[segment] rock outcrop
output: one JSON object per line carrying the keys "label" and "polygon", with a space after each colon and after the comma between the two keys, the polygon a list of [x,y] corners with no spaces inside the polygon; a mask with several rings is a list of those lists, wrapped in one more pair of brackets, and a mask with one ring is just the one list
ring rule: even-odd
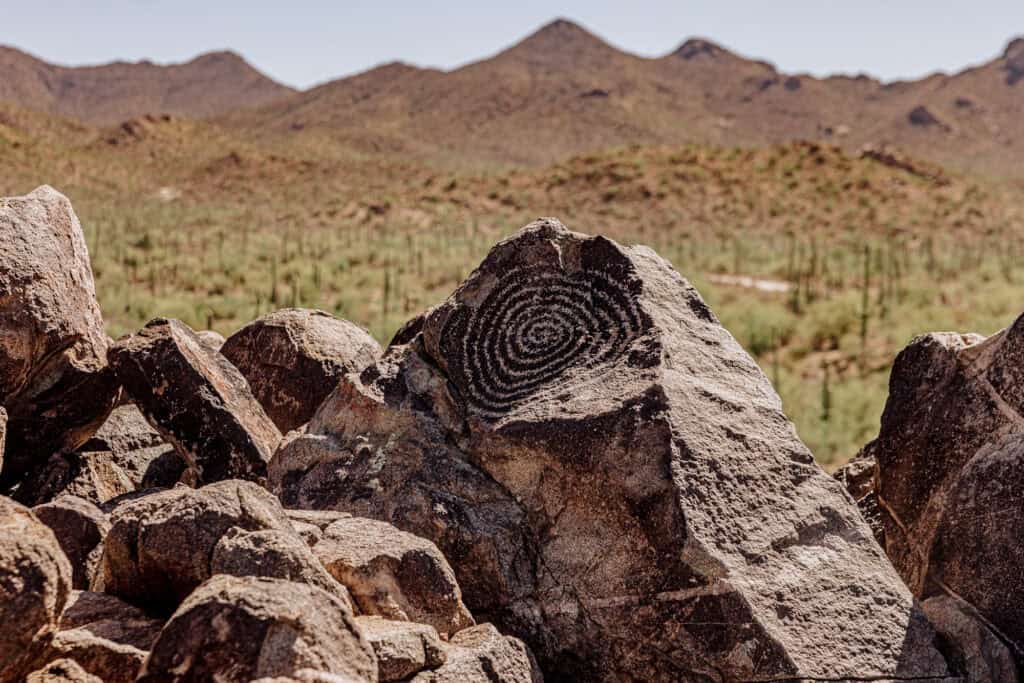
{"label": "rock outcrop", "polygon": [[200,484],[234,478],[262,481],[266,473],[266,464],[281,438],[279,432],[253,396],[245,379],[234,366],[221,355],[207,350],[189,327],[177,320],[155,319],[137,334],[119,341],[108,353],[111,366],[129,394],[149,421],[195,470]]}
{"label": "rock outcrop", "polygon": [[181,487],[144,496],[119,504],[110,515],[111,527],[105,539],[99,579],[102,590],[153,612],[170,613],[197,587],[212,575],[211,560],[222,537],[235,526],[243,530],[287,530],[291,527],[277,500],[263,489],[249,482],[233,480],[208,485],[198,490]]}
{"label": "rock outcrop", "polygon": [[897,358],[890,379],[890,390],[878,438],[865,448],[865,453],[877,460],[876,489],[889,557],[916,596],[923,599],[947,595],[969,605],[995,635],[1008,644],[1020,666],[1024,665],[1024,580],[1015,548],[1022,544],[1024,458],[1024,316],[1007,329],[988,338],[950,333],[935,333],[916,338]]}
{"label": "rock outcrop", "polygon": [[[544,219],[500,244],[446,302],[429,312],[408,339],[361,373],[346,376],[302,432],[283,443],[269,466],[269,484],[289,507],[335,509],[384,520],[436,543],[454,567],[470,610],[526,640],[554,679],[707,680],[946,678],[952,673],[935,645],[936,636],[838,483],[819,469],[782,412],[779,400],[757,365],[719,323],[694,289],[653,251],[569,232],[557,222]],[[434,680],[460,660],[451,653]]]}
{"label": "rock outcrop", "polygon": [[330,393],[342,375],[365,368],[381,354],[381,347],[365,330],[354,324],[318,310],[292,308],[279,310],[250,323],[231,336],[220,350],[246,377],[254,394],[279,429],[285,433],[304,425]]}
{"label": "rock outcrop", "polygon": [[332,576],[347,587],[362,614],[377,615],[394,620],[413,621],[430,625],[446,637],[474,624],[473,618],[462,601],[461,591],[451,568],[437,547],[427,540],[399,530],[389,524],[369,519],[352,517],[334,522],[324,530],[323,537],[312,550]]}
{"label": "rock outcrop", "polygon": [[39,465],[55,452],[74,450],[95,431],[118,400],[118,386],[106,368],[107,342],[84,237],[78,220],[67,198],[46,185],[25,196],[0,199],[0,403],[8,412],[7,441],[1,481],[10,487],[23,473]]}
{"label": "rock outcrop", "polygon": [[49,645],[57,629],[60,615],[66,604],[71,590],[72,570],[51,530],[37,519],[26,507],[0,496],[0,682],[17,681],[36,668],[37,660]]}
{"label": "rock outcrop", "polygon": [[159,634],[140,677],[139,682],[216,680],[225,683],[246,683],[264,677],[290,677],[303,668],[344,677],[355,683],[377,681],[377,663],[372,649],[362,636],[347,606],[326,592],[310,585],[274,579],[219,575],[212,578],[188,597]]}

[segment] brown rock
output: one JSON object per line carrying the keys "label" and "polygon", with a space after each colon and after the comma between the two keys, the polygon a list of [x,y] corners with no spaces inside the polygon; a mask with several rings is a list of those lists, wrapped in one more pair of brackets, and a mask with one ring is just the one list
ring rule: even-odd
{"label": "brown rock", "polygon": [[3,469],[4,450],[6,441],[6,430],[8,419],[7,411],[0,405],[0,473]]}
{"label": "brown rock", "polygon": [[327,572],[302,538],[294,530],[269,529],[248,531],[235,527],[223,535],[215,547],[210,564],[210,573],[283,579],[317,586],[337,598],[351,609],[354,605],[347,589]]}
{"label": "brown rock", "polygon": [[[81,452],[106,454],[106,458],[116,464],[136,488],[146,488],[149,481],[151,486],[172,486],[181,479],[187,464],[181,457],[167,456],[174,450],[149,423],[135,404],[127,403],[116,408],[92,438],[81,447]],[[180,473],[177,478],[171,479],[163,474],[169,461],[177,463],[174,467]]]}
{"label": "brown rock", "polygon": [[1019,494],[1024,480],[1024,380],[1024,316],[1007,329],[989,338],[940,332],[919,337],[898,355],[890,377],[890,391],[878,438],[864,449],[878,462],[877,491],[885,532],[887,554],[917,597],[924,599],[951,593],[968,603],[1010,645],[1019,666],[1024,665],[1024,585],[1019,554],[1011,550],[1024,544],[1024,501]]}
{"label": "brown rock", "polygon": [[383,682],[402,681],[425,669],[435,669],[444,664],[447,659],[445,650],[436,630],[432,626],[406,621],[390,621],[377,616],[361,616],[356,618],[357,624],[377,656],[379,680]]}
{"label": "brown rock", "polygon": [[179,608],[157,638],[139,681],[191,681],[210,680],[245,683],[262,677],[293,676],[299,670],[308,668],[361,681],[377,681],[377,667],[373,650],[361,635],[347,606],[328,593],[310,585],[274,579],[217,575],[198,588]]}
{"label": "brown rock", "polygon": [[529,651],[520,640],[503,636],[490,624],[482,624],[457,633],[445,648],[446,663],[436,670],[422,672],[411,679],[412,683],[540,683],[543,679],[535,669]]}
{"label": "brown rock", "polygon": [[289,518],[295,531],[312,547],[323,538],[323,531],[334,521],[351,517],[349,513],[333,511],[307,510],[285,510],[286,514]]}
{"label": "brown rock", "polygon": [[789,423],[766,377],[683,278],[651,250],[571,233],[555,221],[544,219],[498,245],[449,299],[428,314],[419,333],[358,375],[347,375],[306,428],[277,451],[268,471],[270,484],[287,506],[342,510],[387,521],[435,542],[454,568],[470,610],[529,643],[552,678],[592,680],[718,680],[944,678],[951,672],[934,643],[936,636],[839,483],[819,469]]}
{"label": "brown rock", "polygon": [[71,587],[72,570],[51,530],[43,524],[26,508],[4,497],[0,497],[0,681],[17,681],[34,669],[39,657],[49,644],[56,630],[60,614],[66,604]]}
{"label": "brown rock", "polygon": [[33,672],[27,676],[26,683],[105,683],[100,678],[87,672],[75,661],[68,659],[59,659],[48,664],[43,668]]}
{"label": "brown rock", "polygon": [[106,537],[100,568],[101,582],[105,591],[151,611],[169,613],[200,584],[211,576],[210,563],[216,546],[226,532],[233,527],[250,530],[291,528],[277,500],[263,489],[249,482],[231,480],[208,485],[198,490],[182,487],[150,494],[119,504],[111,514],[111,528]]}
{"label": "brown rock", "polygon": [[874,481],[876,462],[874,458],[862,452],[834,473],[834,476],[847,491],[853,499],[862,515],[872,531],[877,542],[883,547],[885,543],[884,526],[881,517],[882,513],[879,507]]}
{"label": "brown rock", "polygon": [[365,330],[354,324],[318,310],[292,308],[279,310],[248,324],[229,338],[222,347],[222,352],[246,377],[255,395],[280,430],[286,433],[306,423],[335,386],[339,377],[349,372],[361,370],[375,360],[381,353],[380,346]]}
{"label": "brown rock", "polygon": [[67,198],[46,185],[26,196],[0,199],[0,319],[0,401],[9,415],[3,477],[8,484],[17,481],[21,474],[45,461],[53,452],[74,450],[94,432],[118,400],[118,388],[106,366],[107,339],[97,301],[87,247],[77,218]]}
{"label": "brown rock", "polygon": [[406,620],[430,625],[446,636],[474,624],[473,618],[465,606],[453,571],[437,547],[427,540],[399,530],[389,524],[369,519],[353,517],[336,521],[324,530],[324,537],[311,549],[334,578],[346,586],[362,614],[382,616],[392,620]]}
{"label": "brown rock", "polygon": [[253,396],[244,377],[223,356],[207,351],[191,329],[178,320],[155,319],[139,333],[119,341],[109,352],[110,363],[129,394],[149,421],[197,472],[199,482],[207,483],[232,478],[263,480],[267,461],[280,440],[280,434]]}
{"label": "brown rock", "polygon": [[35,469],[25,478],[13,496],[24,504],[34,506],[45,504],[63,496],[76,496],[98,505],[136,489],[128,474],[110,457],[109,452],[75,452],[66,454],[61,453],[55,454],[43,465]]}
{"label": "brown rock", "polygon": [[102,542],[110,526],[107,516],[97,506],[85,499],[75,496],[62,496],[55,501],[33,508],[33,512],[39,520],[53,531],[73,570],[73,587],[77,589],[85,589],[91,584],[102,552]]}
{"label": "brown rock", "polygon": [[1016,683],[1019,679],[1017,668],[1010,650],[983,622],[979,614],[969,606],[949,596],[942,595],[930,598],[922,603],[922,607],[931,622],[955,652],[953,659],[958,669],[965,673],[964,683],[985,683],[989,682]]}
{"label": "brown rock", "polygon": [[226,340],[223,336],[215,331],[209,330],[196,331],[196,335],[202,344],[208,349],[213,352],[219,352]]}

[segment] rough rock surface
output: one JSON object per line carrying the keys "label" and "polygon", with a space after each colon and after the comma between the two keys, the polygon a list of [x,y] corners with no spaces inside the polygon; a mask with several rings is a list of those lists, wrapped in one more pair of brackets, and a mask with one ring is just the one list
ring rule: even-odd
{"label": "rough rock surface", "polygon": [[110,526],[107,516],[92,502],[76,496],[63,496],[52,502],[35,507],[32,511],[40,521],[53,531],[73,570],[73,587],[77,589],[86,589],[91,583],[102,552],[102,542]]}
{"label": "rough rock surface", "polygon": [[[116,408],[92,438],[82,445],[80,451],[88,453],[102,453],[120,468],[136,488],[145,488],[148,484],[170,487],[179,480],[194,484],[194,475],[191,479],[182,476],[187,465],[181,457],[168,456],[174,450],[149,423],[135,404],[127,403]],[[168,460],[175,461],[174,471],[178,473],[177,477],[165,475]]]}
{"label": "rough rock surface", "polygon": [[212,578],[190,595],[162,630],[146,662],[140,681],[188,681],[211,680],[245,683],[263,677],[289,676],[305,668],[348,677],[355,681],[377,681],[377,666],[373,650],[361,635],[347,606],[329,594],[313,586],[275,579],[219,575]]}
{"label": "rough rock surface", "polygon": [[430,541],[399,530],[387,523],[369,519],[352,517],[335,521],[323,531],[323,538],[311,550],[335,579],[347,586],[361,614],[378,615],[394,620],[404,620],[427,624],[446,636],[473,625],[474,621],[462,600],[461,592],[452,569],[436,546]]}
{"label": "rough rock surface", "polygon": [[818,468],[782,412],[779,399],[758,366],[720,324],[693,288],[653,251],[571,233],[555,221],[541,220],[500,244],[447,301],[427,314],[419,333],[358,375],[347,375],[301,433],[282,445],[268,468],[270,485],[289,507],[336,509],[385,520],[435,542],[451,562],[473,613],[528,641],[551,676],[600,680],[843,678],[947,677],[950,671],[934,643],[936,636],[838,483]]}
{"label": "rough rock surface", "polygon": [[52,531],[38,520],[28,509],[4,497],[0,497],[0,681],[17,681],[34,669],[34,665],[56,632],[59,618],[70,594],[72,570]]}
{"label": "rough rock surface", "polygon": [[208,351],[188,326],[177,320],[155,319],[137,334],[118,341],[108,354],[111,365],[129,394],[150,422],[196,471],[199,482],[206,483],[232,478],[261,481],[266,474],[266,464],[282,436],[253,396],[245,379],[222,355]]}
{"label": "rough rock surface", "polygon": [[917,597],[924,599],[940,595],[953,595],[971,605],[1010,646],[1019,666],[1024,665],[1024,582],[1018,549],[1024,542],[1024,498],[1020,495],[1024,480],[1024,316],[1007,329],[986,339],[973,334],[935,333],[916,338],[897,358],[890,379],[890,393],[883,415],[879,437],[864,449],[878,462],[877,491],[885,533],[887,554]]}
{"label": "rough rock surface", "polygon": [[77,496],[98,505],[111,499],[133,491],[135,487],[128,475],[110,456],[108,452],[55,453],[45,463],[28,474],[12,497],[27,505],[36,506],[51,502],[62,496]]}
{"label": "rough rock surface", "polygon": [[196,331],[196,335],[206,348],[213,352],[219,352],[226,340],[220,333],[210,330]]}
{"label": "rough rock surface", "polygon": [[971,608],[948,596],[943,595],[930,598],[922,603],[922,608],[935,628],[946,640],[954,651],[955,664],[963,672],[966,683],[984,683],[988,682],[1017,683],[1019,677],[1012,653],[1003,642],[986,627],[977,613]]}
{"label": "rough rock surface", "polygon": [[377,657],[379,679],[383,682],[404,680],[425,669],[435,669],[445,663],[447,656],[437,631],[429,625],[406,621],[390,621],[377,616],[358,616],[356,621],[365,638],[369,642]]}
{"label": "rough rock surface", "polygon": [[8,417],[6,410],[0,405],[0,472],[3,472],[3,466],[4,452],[6,440],[6,432]]}
{"label": "rough rock surface", "polygon": [[353,604],[347,589],[328,573],[306,543],[295,531],[278,529],[248,531],[235,527],[223,535],[215,547],[210,563],[210,575],[221,574],[275,578],[310,584],[326,591],[351,608]]}
{"label": "rough rock surface", "polygon": [[41,669],[33,672],[26,677],[26,683],[105,683],[102,679],[87,672],[75,661],[68,659],[60,659],[51,662]]}
{"label": "rough rock surface", "polygon": [[230,337],[220,350],[246,377],[256,397],[280,430],[286,433],[306,423],[335,386],[339,377],[349,372],[362,370],[380,356],[381,348],[368,332],[352,323],[318,310],[290,308],[276,311],[248,324]]}
{"label": "rough rock surface", "polygon": [[53,452],[74,450],[94,432],[118,400],[118,388],[106,366],[107,339],[105,335],[85,240],[78,220],[67,198],[46,185],[23,197],[0,199],[0,403],[9,414],[3,477],[9,485],[24,472],[46,460]]}
{"label": "rough rock surface", "polygon": [[457,633],[445,648],[446,663],[436,670],[421,672],[410,680],[415,683],[540,683],[543,679],[535,669],[530,653],[522,642],[516,639],[503,636],[490,624],[483,624]]}
{"label": "rough rock surface", "polygon": [[111,527],[105,540],[100,569],[103,590],[148,610],[166,613],[171,611],[200,584],[211,576],[210,562],[217,544],[228,530],[234,527],[250,530],[291,528],[277,500],[262,488],[250,482],[231,480],[208,485],[198,490],[182,487],[149,494],[119,504],[111,514]]}
{"label": "rough rock surface", "polygon": [[884,548],[885,542],[884,525],[881,518],[882,513],[879,507],[874,478],[877,464],[874,458],[861,452],[845,465],[835,472],[834,476],[848,492],[853,499],[865,520],[871,528],[877,542]]}

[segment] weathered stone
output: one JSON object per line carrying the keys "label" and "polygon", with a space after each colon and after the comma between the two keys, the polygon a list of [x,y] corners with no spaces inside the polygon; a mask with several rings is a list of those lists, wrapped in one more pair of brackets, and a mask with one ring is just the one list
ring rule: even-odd
{"label": "weathered stone", "polygon": [[255,395],[280,430],[286,433],[306,423],[329,394],[341,376],[349,372],[361,370],[375,360],[382,353],[379,345],[362,327],[319,310],[290,308],[276,311],[248,324],[230,337],[223,345],[222,352],[246,377]]}
{"label": "weathered stone", "polygon": [[436,670],[422,672],[411,679],[413,683],[539,683],[543,680],[541,675],[536,671],[529,652],[521,641],[501,635],[492,624],[482,624],[457,633],[445,648],[446,663]]}
{"label": "weathered stone", "polygon": [[32,511],[40,521],[53,531],[73,570],[73,587],[77,589],[86,589],[91,583],[102,552],[102,543],[110,525],[106,515],[92,502],[76,496],[63,496],[52,502],[35,507]]}
{"label": "weathered stone", "polygon": [[136,335],[120,340],[108,353],[111,365],[129,394],[149,421],[197,472],[198,481],[205,483],[233,478],[261,481],[266,474],[266,463],[282,437],[251,393],[245,379],[232,364],[219,354],[209,352],[185,324],[177,320],[155,319]]}
{"label": "weathered stone", "polygon": [[352,678],[356,681],[377,681],[377,667],[373,650],[362,636],[347,606],[333,596],[314,586],[274,579],[217,575],[202,585],[185,601],[166,625],[155,642],[139,681],[189,681],[210,680],[245,683],[263,677],[292,676],[299,670],[307,668]]}
{"label": "weathered stone", "polygon": [[72,570],[52,531],[42,523],[26,508],[4,497],[0,497],[0,681],[18,681],[32,670],[56,631],[60,614],[66,604],[71,588]]}
{"label": "weathered stone", "polygon": [[182,478],[180,474],[176,479],[169,481],[167,477],[150,470],[163,471],[168,457],[177,463],[176,468],[183,473],[187,465],[181,457],[167,456],[173,449],[149,423],[135,404],[127,403],[116,408],[92,438],[82,445],[80,452],[103,453],[122,470],[136,488],[145,488],[147,480],[159,480],[161,485],[169,487]]}
{"label": "weathered stone", "polygon": [[4,452],[6,440],[6,430],[8,419],[7,411],[0,405],[0,472],[3,472],[3,466]]}
{"label": "weathered stone", "polygon": [[119,389],[106,365],[107,338],[104,333],[86,244],[77,218],[67,198],[46,185],[26,196],[0,199],[0,393],[0,401],[9,415],[3,477],[9,486],[26,471],[43,463],[54,452],[74,450],[94,432],[118,400]]}
{"label": "weathered stone", "polygon": [[918,337],[898,355],[890,379],[890,391],[878,437],[864,451],[878,461],[877,492],[884,526],[887,553],[916,596],[923,599],[952,593],[973,607],[1008,643],[1020,667],[1024,664],[1024,575],[1020,572],[1021,554],[1016,551],[1024,542],[1024,439],[1024,320],[1022,316],[1009,328],[989,338],[942,332]]}
{"label": "weathered stone", "polygon": [[358,616],[356,621],[365,638],[369,642],[377,657],[379,680],[383,682],[402,681],[425,669],[435,669],[444,664],[447,658],[444,648],[436,630],[429,625],[406,621],[390,621],[377,616]]}
{"label": "weathered stone", "polygon": [[226,341],[223,335],[211,330],[196,331],[196,335],[202,344],[208,349],[213,352],[219,352]]}
{"label": "weathered stone", "polygon": [[877,542],[884,548],[885,542],[884,525],[881,518],[882,513],[879,507],[874,484],[874,476],[876,468],[876,462],[874,458],[861,452],[845,465],[835,472],[834,476],[852,497],[860,512],[871,529]]}
{"label": "weathered stone", "polygon": [[392,620],[407,620],[430,625],[446,636],[472,625],[474,621],[464,604],[454,573],[436,546],[430,541],[399,530],[387,523],[369,519],[351,517],[336,521],[325,529],[323,537],[311,550],[334,578],[346,586],[362,614],[382,616]]}
{"label": "weathered stone", "polygon": [[301,537],[294,530],[270,529],[248,531],[235,527],[224,534],[215,547],[210,564],[210,573],[283,579],[317,586],[345,603],[351,609],[353,605],[348,590],[329,574]]}
{"label": "weathered stone", "polygon": [[62,496],[77,496],[98,505],[106,501],[134,490],[134,486],[127,474],[104,452],[55,453],[46,463],[32,471],[13,494],[14,498],[27,505],[36,506],[50,502]]}
{"label": "weathered stone", "polygon": [[651,250],[571,233],[555,221],[545,219],[500,244],[446,302],[429,312],[419,333],[358,375],[347,375],[301,433],[282,445],[268,468],[270,485],[288,507],[336,509],[383,520],[436,542],[454,568],[470,610],[527,641],[552,677],[591,680],[710,680],[942,678],[951,675],[930,627],[838,482],[823,472],[797,437],[766,377],[683,278]]}
{"label": "weathered stone", "polygon": [[930,598],[922,603],[922,608],[940,635],[944,637],[955,653],[953,658],[955,667],[964,673],[966,683],[1016,683],[1019,679],[1017,668],[1012,654],[1005,644],[983,623],[979,614],[969,606],[949,596],[942,595]]}
{"label": "weathered stone", "polygon": [[351,517],[350,513],[326,510],[294,510],[290,509],[285,511],[290,520],[295,531],[305,539],[310,548],[323,538],[323,531],[333,522]]}
{"label": "weathered stone", "polygon": [[211,576],[210,562],[216,547],[222,536],[233,527],[251,530],[270,529],[290,529],[290,524],[277,500],[262,488],[250,482],[231,480],[208,485],[198,490],[182,487],[154,493],[121,503],[111,513],[111,528],[106,537],[100,568],[103,590],[151,611],[169,613],[200,584]]}
{"label": "weathered stone", "polygon": [[68,659],[59,659],[49,663],[43,668],[33,672],[26,677],[26,683],[105,683],[102,679],[87,672],[75,661]]}

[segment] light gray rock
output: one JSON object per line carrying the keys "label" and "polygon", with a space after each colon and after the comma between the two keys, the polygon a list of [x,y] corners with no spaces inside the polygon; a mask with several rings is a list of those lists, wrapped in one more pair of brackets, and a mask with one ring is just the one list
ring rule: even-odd
{"label": "light gray rock", "polygon": [[262,481],[266,473],[266,464],[282,436],[253,396],[245,379],[227,359],[206,349],[190,328],[178,320],[155,319],[137,334],[120,340],[107,353],[111,366],[128,393],[153,427],[171,444],[196,472],[198,482],[207,483],[233,478]]}
{"label": "light gray rock", "polygon": [[301,433],[283,443],[268,467],[268,483],[288,507],[342,510],[386,521],[435,542],[453,567],[472,613],[527,641],[552,678],[667,680],[870,679],[952,677],[932,630],[839,483],[820,470],[788,421],[768,380],[687,282],[653,251],[569,232],[556,221],[543,219],[498,245],[450,298],[427,314],[418,332],[358,375],[347,375]]}
{"label": "light gray rock", "polygon": [[352,517],[335,521],[324,530],[322,539],[311,550],[331,575],[348,588],[361,614],[384,616],[392,620],[408,620],[430,625],[445,637],[474,624],[473,618],[462,601],[461,592],[452,569],[436,546],[430,541],[399,530],[389,524],[369,519]]}
{"label": "light gray rock", "polygon": [[105,683],[100,678],[87,672],[75,661],[68,659],[59,659],[48,664],[41,669],[33,672],[26,677],[26,683]]}
{"label": "light gray rock", "polygon": [[2,479],[9,485],[17,482],[21,475],[45,462],[54,452],[74,450],[97,429],[119,398],[118,385],[106,368],[107,341],[97,300],[88,252],[81,227],[68,199],[47,185],[23,197],[0,198],[0,391],[0,401],[9,415]]}
{"label": "light gray rock", "polygon": [[78,589],[86,589],[92,582],[102,551],[102,543],[110,525],[106,514],[90,501],[74,496],[63,496],[52,502],[35,507],[32,511],[40,521],[53,531],[73,570],[73,588]]}
{"label": "light gray rock", "polygon": [[346,677],[359,682],[377,682],[377,665],[373,650],[362,636],[347,606],[321,589],[305,584],[273,579],[217,575],[202,585],[183,603],[160,633],[146,662],[139,682],[216,680],[225,683],[247,683],[258,678],[293,677],[299,670],[308,669]]}
{"label": "light gray rock", "polygon": [[52,531],[35,517],[26,507],[0,496],[0,681],[17,681],[36,668],[36,664],[56,632],[60,615],[67,602],[71,588],[72,570]]}
{"label": "light gray rock", "polygon": [[320,310],[290,308],[276,311],[248,324],[230,337],[220,350],[246,377],[255,395],[280,430],[285,433],[304,425],[331,391],[339,378],[349,372],[361,370],[375,360],[381,353],[381,347],[365,329]]}
{"label": "light gray rock", "polygon": [[390,621],[377,616],[358,616],[355,620],[377,656],[379,679],[383,682],[404,680],[426,669],[435,669],[444,664],[447,658],[444,646],[436,630],[429,625],[406,621]]}

